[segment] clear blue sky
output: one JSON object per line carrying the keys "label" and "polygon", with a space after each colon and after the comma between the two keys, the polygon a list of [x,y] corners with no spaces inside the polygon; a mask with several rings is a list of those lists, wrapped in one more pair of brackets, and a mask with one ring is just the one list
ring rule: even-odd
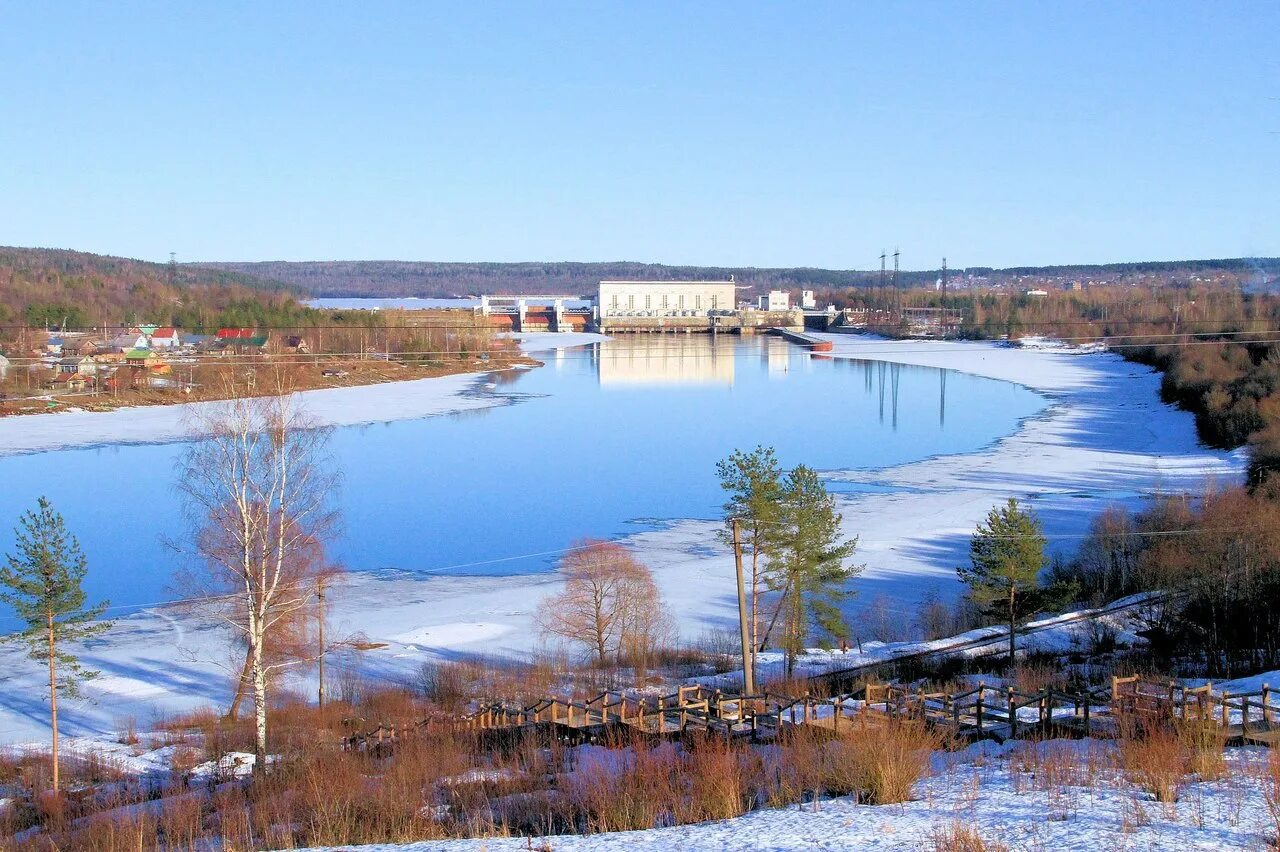
{"label": "clear blue sky", "polygon": [[727,3],[389,3],[39,3],[0,1],[0,244],[54,246],[164,260],[349,259],[466,260],[631,260],[722,265],[872,267],[881,247],[901,246],[905,268],[932,268],[946,255],[952,267],[1280,254],[1280,2]]}

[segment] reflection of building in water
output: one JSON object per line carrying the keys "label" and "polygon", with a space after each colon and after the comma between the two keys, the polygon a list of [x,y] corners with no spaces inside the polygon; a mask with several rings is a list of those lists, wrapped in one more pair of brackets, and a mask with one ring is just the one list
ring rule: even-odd
{"label": "reflection of building in water", "polygon": [[765,338],[765,351],[763,355],[766,364],[768,376],[777,376],[785,374],[789,371],[792,351],[792,345],[784,339],[775,337]]}
{"label": "reflection of building in water", "polygon": [[713,384],[732,385],[734,378],[734,342],[703,335],[647,336],[619,338],[599,346],[596,358],[598,381],[603,386],[688,384]]}

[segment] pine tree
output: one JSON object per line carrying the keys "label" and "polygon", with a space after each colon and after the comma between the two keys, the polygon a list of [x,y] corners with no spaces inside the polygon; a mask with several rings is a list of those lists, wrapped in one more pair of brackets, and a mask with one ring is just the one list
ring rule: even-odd
{"label": "pine tree", "polygon": [[[764,584],[761,560],[768,548],[768,543],[779,519],[783,494],[782,473],[773,448],[758,446],[750,452],[736,450],[727,458],[717,463],[717,471],[722,489],[729,495],[723,507],[727,524],[736,518],[745,534],[745,544],[751,556],[751,615],[749,628],[753,657],[760,650],[759,603]],[[731,538],[730,534],[724,533],[726,544]]]}
{"label": "pine tree", "polygon": [[1016,628],[1025,615],[1034,607],[1040,572],[1046,564],[1045,553],[1046,540],[1038,522],[1032,514],[1019,508],[1017,501],[1011,497],[1005,507],[995,507],[988,513],[985,524],[979,524],[970,542],[971,566],[958,569],[959,576],[970,588],[971,597],[992,617],[1000,618],[1009,628],[1009,649],[1010,663],[1014,661]]}
{"label": "pine tree", "polygon": [[812,628],[823,640],[847,636],[848,630],[839,605],[853,592],[846,588],[846,583],[861,571],[862,566],[847,566],[843,563],[856,550],[857,538],[845,542],[840,535],[841,515],[835,511],[835,498],[828,493],[814,470],[802,465],[789,472],[783,481],[779,521],[774,528],[768,550],[768,580],[771,587],[782,594],[780,605],[784,618],[784,637],[781,643],[785,653],[787,677],[793,673],[796,658]]}
{"label": "pine tree", "polygon": [[67,646],[103,632],[111,625],[99,620],[107,605],[106,601],[85,609],[85,595],[82,586],[87,564],[76,539],[67,532],[62,516],[53,510],[48,500],[40,497],[37,511],[29,511],[23,515],[16,531],[17,555],[7,555],[7,564],[0,567],[0,584],[8,590],[0,593],[0,600],[11,607],[26,627],[12,638],[27,642],[31,659],[48,665],[50,712],[52,735],[52,784],[55,791],[59,789],[58,697],[79,698],[82,684],[97,677],[99,673],[84,668]]}

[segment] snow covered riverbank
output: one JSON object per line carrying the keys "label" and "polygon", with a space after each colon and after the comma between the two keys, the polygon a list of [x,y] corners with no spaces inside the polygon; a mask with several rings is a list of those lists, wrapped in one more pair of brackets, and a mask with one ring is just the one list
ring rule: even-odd
{"label": "snow covered riverbank", "polygon": [[[826,472],[831,480],[876,485],[875,492],[840,495],[847,534],[861,536],[858,560],[867,564],[853,607],[881,598],[881,606],[909,626],[920,598],[935,591],[945,599],[959,592],[953,569],[964,560],[969,533],[988,509],[1010,495],[1030,501],[1056,546],[1070,550],[1094,513],[1112,501],[1134,502],[1155,490],[1199,487],[1207,476],[1233,482],[1243,471],[1242,455],[1207,450],[1197,443],[1191,416],[1159,403],[1157,375],[1112,355],[1021,350],[983,343],[898,342],[834,335],[835,357],[948,368],[1023,384],[1047,395],[1053,404],[1010,436],[976,453],[944,456],[888,469]],[[539,598],[556,587],[554,576],[434,577],[391,573],[353,575],[333,592],[333,636],[363,632],[370,642],[385,644],[344,665],[364,676],[410,679],[423,660],[486,655],[524,656],[537,646],[531,618]],[[228,647],[218,631],[189,624],[173,611],[158,607],[123,618],[109,634],[86,650],[85,662],[105,675],[90,688],[97,704],[67,707],[63,716],[68,732],[89,734],[116,731],[127,716],[146,726],[155,714],[226,701]],[[679,520],[659,530],[636,533],[626,541],[650,565],[685,638],[732,625],[737,614],[730,556],[707,549],[714,523]],[[317,415],[336,423],[425,416],[489,403],[466,393],[476,377],[453,377],[310,393],[306,399]],[[38,671],[19,660],[19,648],[0,649],[0,667],[11,673],[0,698],[0,743],[42,737],[46,724]],[[151,439],[181,422],[174,408],[84,415],[90,426],[69,425],[53,445]],[[599,341],[595,335],[536,335],[523,344],[529,350]],[[26,439],[0,422],[0,453]],[[26,419],[46,428],[75,414]],[[148,423],[146,418],[169,412],[174,420]],[[99,425],[120,416],[118,426]]]}
{"label": "snow covered riverbank", "polygon": [[[35,416],[0,417],[0,456],[82,447],[179,441],[187,434],[190,411],[219,403],[196,403],[127,407],[105,412],[69,410]],[[485,373],[464,373],[455,375],[303,391],[298,394],[309,413],[323,423],[334,427],[420,418],[506,404],[503,398],[473,393]],[[525,352],[534,353],[606,340],[597,334],[575,333],[516,336]]]}

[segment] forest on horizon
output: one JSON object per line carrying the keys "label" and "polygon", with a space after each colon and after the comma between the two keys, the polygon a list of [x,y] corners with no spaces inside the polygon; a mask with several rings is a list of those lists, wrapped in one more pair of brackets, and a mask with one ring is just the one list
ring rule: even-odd
{"label": "forest on horizon", "polygon": [[[602,279],[727,279],[731,274],[739,284],[759,292],[775,289],[834,290],[877,286],[882,278],[880,270],[843,270],[816,268],[774,268],[672,265],[631,262],[562,262],[470,263],[410,261],[207,262],[199,266],[287,284],[312,297],[409,297],[440,298],[481,294],[559,293],[588,295]],[[1245,258],[1009,268],[971,267],[966,270],[951,270],[952,276],[969,273],[993,285],[1015,280],[1063,281],[1079,277],[1140,284],[1167,283],[1206,274],[1219,275],[1260,286],[1270,286],[1280,277],[1280,258]],[[899,271],[899,283],[904,288],[933,286],[941,269]]]}

